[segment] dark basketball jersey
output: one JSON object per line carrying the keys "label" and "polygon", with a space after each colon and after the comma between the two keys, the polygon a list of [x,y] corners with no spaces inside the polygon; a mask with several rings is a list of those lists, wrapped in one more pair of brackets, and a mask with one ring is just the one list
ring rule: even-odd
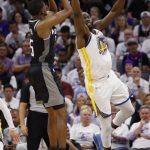
{"label": "dark basketball jersey", "polygon": [[29,26],[31,31],[31,35],[30,46],[31,44],[33,58],[31,63],[33,64],[42,63],[46,63],[53,64],[54,58],[54,49],[55,37],[54,30],[52,30],[48,38],[44,39],[40,38],[35,30],[37,23],[38,25],[39,20],[30,20],[29,22]]}

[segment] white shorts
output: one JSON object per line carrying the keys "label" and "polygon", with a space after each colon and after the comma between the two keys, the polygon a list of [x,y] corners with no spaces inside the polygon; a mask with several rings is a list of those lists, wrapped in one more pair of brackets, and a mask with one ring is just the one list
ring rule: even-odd
{"label": "white shorts", "polygon": [[[94,80],[96,81],[92,82],[93,90],[93,96],[96,104],[100,111],[108,115],[111,115],[111,103],[113,103],[115,105],[120,105],[128,101],[129,97],[128,87],[118,78],[112,70],[111,70],[108,76],[105,78],[98,80]],[[92,95],[89,92],[87,93],[90,95]],[[86,86],[87,87],[87,91],[88,91],[88,87]]]}

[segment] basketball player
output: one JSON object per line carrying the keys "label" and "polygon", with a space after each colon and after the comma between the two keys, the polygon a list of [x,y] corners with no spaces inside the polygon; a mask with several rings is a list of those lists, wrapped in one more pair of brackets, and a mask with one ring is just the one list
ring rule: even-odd
{"label": "basketball player", "polygon": [[[93,28],[89,14],[85,12],[81,13],[79,0],[71,0],[73,10],[74,14],[74,20],[76,35],[76,44],[79,54],[81,61],[82,66],[84,71],[86,88],[92,102],[93,107],[100,121],[101,125],[101,136],[104,149],[109,150],[111,149],[111,102],[118,107],[120,111],[116,115],[112,122],[112,127],[115,128],[121,125],[121,123],[129,117],[134,113],[134,109],[129,99],[128,89],[120,80],[115,74],[112,70],[112,62],[110,53],[108,49],[105,37],[102,32]],[[97,21],[95,25],[101,30],[108,26],[116,16],[120,13],[124,6],[125,0],[117,0],[108,15],[101,20]]]}
{"label": "basketball player", "polygon": [[33,52],[33,58],[31,63],[31,67],[29,73],[29,78],[30,82],[34,89],[37,103],[43,103],[48,112],[48,133],[50,141],[51,146],[51,150],[57,149],[57,142],[60,149],[66,149],[66,139],[67,131],[66,114],[64,104],[64,99],[62,95],[61,90],[59,86],[59,82],[55,72],[53,68],[54,56],[54,50],[53,48],[55,40],[55,36],[52,27],[60,23],[72,14],[72,9],[70,5],[67,0],[62,0],[63,11],[56,12],[56,10],[57,7],[54,0],[49,0],[50,8],[52,11],[54,10],[55,12],[47,12],[46,10],[46,6],[42,0],[31,0],[28,5],[28,9],[32,16],[32,18],[29,22],[30,27],[31,31],[31,44]]}

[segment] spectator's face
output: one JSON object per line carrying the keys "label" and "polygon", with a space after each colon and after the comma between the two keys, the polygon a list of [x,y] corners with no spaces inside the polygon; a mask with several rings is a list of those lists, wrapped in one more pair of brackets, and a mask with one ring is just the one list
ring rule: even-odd
{"label": "spectator's face", "polygon": [[124,37],[126,42],[127,41],[131,38],[133,37],[133,32],[131,30],[126,30],[124,33]]}
{"label": "spectator's face", "polygon": [[31,52],[30,43],[26,41],[27,42],[23,42],[22,46],[23,52],[25,55],[31,55]]}
{"label": "spectator's face", "polygon": [[82,124],[87,126],[91,123],[92,115],[88,110],[81,113],[81,120]]}
{"label": "spectator's face", "polygon": [[4,93],[6,100],[11,100],[11,99],[13,96],[13,89],[8,87],[9,88],[5,88],[4,91]]}
{"label": "spectator's face", "polygon": [[92,7],[90,10],[90,15],[93,16],[99,17],[100,15],[100,13],[98,12],[100,12],[98,7]]}
{"label": "spectator's face", "polygon": [[141,18],[141,22],[142,20],[143,25],[148,26],[150,25],[150,17],[146,16],[145,16]]}
{"label": "spectator's face", "polygon": [[58,55],[59,59],[59,62],[63,62],[61,63],[66,62],[67,62],[68,59],[67,54],[67,50],[65,51],[66,50],[62,51],[59,51]]}
{"label": "spectator's face", "polygon": [[118,22],[118,26],[121,27],[121,28],[126,26],[126,20],[124,16],[119,16],[117,22]]}
{"label": "spectator's face", "polygon": [[[61,36],[64,42],[69,42],[68,41],[70,33],[68,32],[61,32]],[[67,44],[69,43],[66,43]],[[65,44],[65,43],[64,43],[64,44]]]}
{"label": "spectator's face", "polygon": [[132,70],[132,77],[134,78],[139,77],[137,78],[141,77],[141,71],[138,67],[134,67]]}
{"label": "spectator's face", "polygon": [[19,124],[19,116],[18,111],[15,111],[11,112],[12,117],[13,121],[13,122],[16,128]]}
{"label": "spectator's face", "polygon": [[15,21],[18,23],[22,23],[22,15],[21,17],[20,13],[16,13],[15,16]]}
{"label": "spectator's face", "polygon": [[130,53],[132,54],[136,54],[138,51],[137,52],[138,44],[131,44],[127,46]]}
{"label": "spectator's face", "polygon": [[85,24],[89,27],[90,30],[92,27],[92,20],[89,14],[85,12],[82,13]]}
{"label": "spectator's face", "polygon": [[81,97],[77,98],[76,105],[78,108],[82,108],[81,107],[85,102],[85,100],[83,96],[79,96]]}
{"label": "spectator's face", "polygon": [[150,95],[148,95],[145,100],[145,104],[150,106]]}
{"label": "spectator's face", "polygon": [[141,120],[148,121],[150,120],[150,110],[148,108],[144,108],[140,110],[140,116]]}
{"label": "spectator's face", "polygon": [[126,73],[130,73],[133,67],[133,65],[129,63],[125,64],[125,71]]}
{"label": "spectator's face", "polygon": [[75,67],[78,69],[82,68],[81,67],[81,61],[79,57],[77,59],[76,57],[75,63]]}
{"label": "spectator's face", "polygon": [[0,58],[6,57],[7,55],[7,47],[3,46],[0,46]]}
{"label": "spectator's face", "polygon": [[17,34],[18,32],[18,28],[17,24],[13,23],[15,24],[10,24],[10,30],[13,34]]}
{"label": "spectator's face", "polygon": [[2,74],[6,72],[7,70],[7,69],[3,63],[0,63],[0,74]]}

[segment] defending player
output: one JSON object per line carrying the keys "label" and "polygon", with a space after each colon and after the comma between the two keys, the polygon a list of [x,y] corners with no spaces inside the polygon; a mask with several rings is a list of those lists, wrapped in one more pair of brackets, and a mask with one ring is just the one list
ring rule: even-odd
{"label": "defending player", "polygon": [[67,0],[62,0],[61,3],[62,1],[63,10],[56,13],[56,7],[57,8],[54,0],[49,0],[50,8],[55,11],[55,12],[48,12],[47,14],[45,3],[41,0],[31,0],[28,5],[29,12],[31,13],[32,17],[32,18],[29,22],[30,28],[32,33],[31,38],[31,45],[33,49],[33,57],[29,74],[30,83],[34,87],[37,103],[43,103],[46,108],[48,112],[48,132],[50,140],[51,148],[51,150],[53,150],[57,149],[57,144],[59,144],[59,148],[61,149],[65,149],[66,145],[66,133],[67,129],[66,122],[66,114],[64,104],[64,99],[61,93],[61,90],[59,86],[59,82],[53,67],[54,55],[54,50],[53,48],[54,44],[55,36],[53,33],[52,27],[60,23],[70,16],[72,12],[72,9],[70,5]]}

